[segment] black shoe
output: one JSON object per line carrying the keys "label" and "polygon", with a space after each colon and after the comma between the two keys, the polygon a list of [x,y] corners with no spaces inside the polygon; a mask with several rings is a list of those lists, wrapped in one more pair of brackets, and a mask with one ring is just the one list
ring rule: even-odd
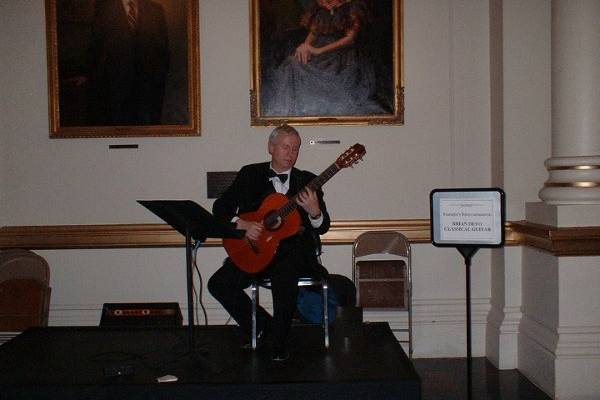
{"label": "black shoe", "polygon": [[274,351],[272,355],[272,360],[276,362],[282,362],[287,361],[290,357],[289,353],[285,350],[282,350],[278,351]]}
{"label": "black shoe", "polygon": [[[263,330],[257,334],[256,341],[256,347],[257,349],[261,347],[265,344],[266,338],[266,332]],[[250,341],[242,345],[242,349],[252,349],[252,339],[250,339]]]}

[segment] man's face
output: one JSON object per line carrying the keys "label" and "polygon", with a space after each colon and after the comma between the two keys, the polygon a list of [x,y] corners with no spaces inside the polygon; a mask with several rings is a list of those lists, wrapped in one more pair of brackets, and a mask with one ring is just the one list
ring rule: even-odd
{"label": "man's face", "polygon": [[272,167],[276,172],[283,172],[288,170],[294,166],[297,160],[301,143],[300,138],[296,135],[284,133],[280,133],[276,137],[273,143],[269,142],[268,146],[268,150],[272,157],[271,161]]}

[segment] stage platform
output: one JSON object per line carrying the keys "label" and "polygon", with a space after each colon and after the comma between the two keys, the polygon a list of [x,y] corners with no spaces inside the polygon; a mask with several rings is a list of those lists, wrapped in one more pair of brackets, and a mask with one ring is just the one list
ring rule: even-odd
{"label": "stage platform", "polygon": [[[273,362],[267,347],[254,351],[240,348],[244,340],[235,326],[201,326],[195,328],[195,350],[189,352],[188,328],[140,328],[56,327],[30,329],[0,347],[0,398],[5,399],[187,399],[363,399],[420,399],[421,387],[420,378],[386,323],[364,323],[359,333],[347,338],[334,336],[331,348],[326,351],[322,343],[322,329],[317,326],[293,326],[290,339],[290,359],[284,362]],[[177,376],[177,382],[157,384],[157,378],[166,375]]]}

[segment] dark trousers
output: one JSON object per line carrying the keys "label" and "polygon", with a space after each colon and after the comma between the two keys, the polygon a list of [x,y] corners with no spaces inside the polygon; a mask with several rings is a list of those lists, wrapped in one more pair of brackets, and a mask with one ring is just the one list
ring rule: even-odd
{"label": "dark trousers", "polygon": [[[259,274],[258,278],[271,278],[273,305],[273,317],[263,307],[257,306],[257,328],[259,332],[263,330],[268,331],[275,351],[283,350],[285,345],[297,304],[298,288],[297,284],[298,278],[311,274],[313,265],[305,254],[297,248],[287,248],[284,254],[277,254],[267,269]],[[251,300],[244,290],[250,286],[253,276],[239,269],[227,258],[221,268],[215,272],[208,282],[208,289],[212,296],[216,298],[249,337],[251,333]]]}

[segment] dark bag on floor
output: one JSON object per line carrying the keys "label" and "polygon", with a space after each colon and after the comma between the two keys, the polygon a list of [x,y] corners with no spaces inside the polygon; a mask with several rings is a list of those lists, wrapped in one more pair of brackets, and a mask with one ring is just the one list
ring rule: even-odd
{"label": "dark bag on floor", "polygon": [[[332,323],[336,317],[336,307],[354,306],[356,301],[356,290],[354,285],[350,279],[342,275],[334,274],[328,274],[327,280],[329,285],[328,294],[328,311],[329,323]],[[323,320],[322,305],[322,294],[320,289],[314,288],[300,288],[297,301],[297,308],[304,322],[319,324]]]}

